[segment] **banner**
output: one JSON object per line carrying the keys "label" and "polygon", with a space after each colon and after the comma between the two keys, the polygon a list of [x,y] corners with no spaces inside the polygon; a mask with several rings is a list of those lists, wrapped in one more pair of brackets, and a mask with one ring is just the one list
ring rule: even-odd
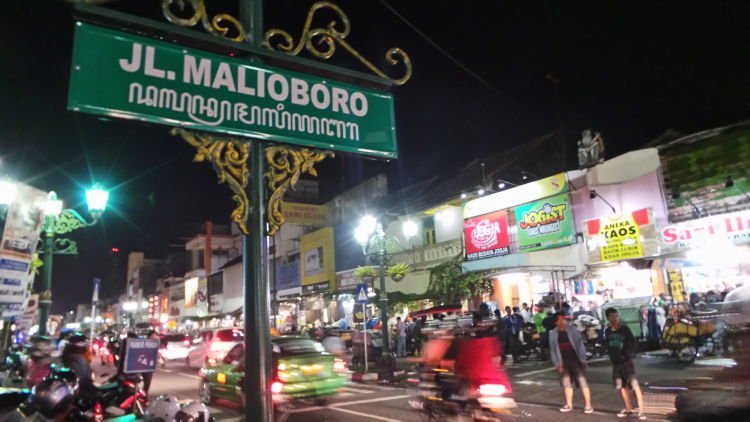
{"label": "banner", "polygon": [[286,202],[282,202],[281,208],[284,218],[287,223],[291,223],[304,225],[319,226],[325,226],[329,224],[329,211],[327,206],[315,205],[299,203]]}
{"label": "banner", "polygon": [[275,290],[284,290],[302,286],[301,285],[300,270],[300,264],[299,260],[294,262],[287,263],[278,266],[276,277],[276,283]]}
{"label": "banner", "polygon": [[464,208],[464,219],[490,213],[498,210],[507,209],[526,202],[559,194],[568,191],[568,183],[566,173],[561,173],[529,183],[489,195],[467,202]]}
{"label": "banner", "polygon": [[23,184],[18,183],[15,200],[6,208],[4,229],[0,243],[0,311],[5,316],[16,315],[23,311],[24,305],[28,298],[27,294],[30,283],[34,278],[32,263],[44,220],[43,207],[47,199],[47,193]]}
{"label": "banner", "polygon": [[302,235],[300,242],[301,258],[302,287],[316,285],[315,290],[320,291],[322,283],[329,283],[329,285],[335,282],[334,238],[332,227],[326,227],[313,232]]}
{"label": "banner", "polygon": [[199,281],[198,277],[195,277],[185,280],[184,287],[184,308],[186,309],[191,308],[196,306],[197,302],[197,294],[199,285]]}
{"label": "banner", "polygon": [[669,225],[661,230],[661,236],[662,252],[676,252],[685,249],[730,243],[739,244],[750,242],[750,209],[726,214],[707,217]]}
{"label": "banner", "polygon": [[620,214],[584,221],[584,236],[589,257],[589,263],[615,261],[638,258],[654,255],[658,253],[655,237],[654,221],[651,208],[634,211],[630,213]]}
{"label": "banner", "polygon": [[68,105],[68,109],[104,116],[139,120],[196,130],[203,130],[317,148],[342,151],[385,158],[397,158],[393,96],[389,93],[268,66],[262,62],[203,51],[169,42],[76,22]]}
{"label": "banner", "polygon": [[484,215],[470,218],[464,220],[464,242],[465,260],[475,260],[510,254],[507,218],[507,212],[503,210]]}
{"label": "banner", "polygon": [[518,236],[519,250],[523,252],[535,251],[575,243],[575,232],[569,193],[552,197],[522,205],[515,208],[516,227]]}

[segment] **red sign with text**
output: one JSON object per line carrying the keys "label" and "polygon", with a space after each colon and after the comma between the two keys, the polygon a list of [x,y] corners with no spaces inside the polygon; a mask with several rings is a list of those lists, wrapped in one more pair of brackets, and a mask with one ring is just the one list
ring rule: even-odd
{"label": "red sign with text", "polygon": [[464,220],[464,247],[466,260],[475,260],[510,254],[507,218],[507,212],[502,210]]}

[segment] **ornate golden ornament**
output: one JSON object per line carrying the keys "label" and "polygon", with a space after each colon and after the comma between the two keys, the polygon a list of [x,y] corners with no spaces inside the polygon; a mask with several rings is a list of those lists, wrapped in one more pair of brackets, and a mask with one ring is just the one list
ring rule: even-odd
{"label": "ornate golden ornament", "polygon": [[287,190],[293,190],[300,176],[306,173],[313,176],[317,176],[314,165],[327,157],[334,157],[333,151],[315,151],[307,149],[297,149],[286,146],[270,146],[265,150],[268,170],[266,174],[268,181],[268,187],[271,192],[267,207],[267,218],[269,226],[268,236],[273,236],[285,221],[281,208],[282,199]]}
{"label": "ornate golden ornament", "polygon": [[[389,49],[385,55],[387,62],[395,66],[401,61],[405,68],[405,73],[401,78],[395,79],[388,76],[371,62],[366,59],[345,40],[351,30],[349,19],[340,7],[328,1],[320,1],[313,4],[308,13],[299,42],[295,47],[293,37],[287,32],[281,29],[269,29],[265,34],[264,44],[268,49],[283,51],[290,55],[296,56],[302,51],[303,47],[314,56],[325,60],[331,58],[335,53],[337,43],[375,74],[389,80],[398,85],[402,85],[408,81],[412,74],[412,63],[407,53],[401,49],[396,47]],[[324,28],[311,28],[316,11],[327,9],[334,11],[344,29],[340,32],[337,28],[338,21],[334,19]],[[271,40],[277,36],[283,39],[274,45]]]}
{"label": "ornate golden ornament", "polygon": [[249,141],[230,137],[221,139],[205,134],[201,134],[176,127],[169,132],[173,135],[178,135],[197,150],[193,162],[202,162],[207,161],[211,162],[217,174],[219,183],[226,183],[234,194],[232,198],[238,204],[231,214],[231,220],[238,225],[243,234],[248,234],[247,224],[249,213],[249,202],[246,191],[249,175],[247,164],[249,156]]}
{"label": "ornate golden ornament", "polygon": [[[187,27],[193,27],[200,22],[207,32],[233,41],[240,42],[244,41],[247,37],[244,27],[238,19],[228,14],[222,13],[209,18],[204,2],[204,0],[162,0],[162,12],[166,19],[177,25]],[[180,12],[184,12],[186,3],[189,3],[193,11],[193,15],[188,18],[177,16],[174,12],[173,5],[176,5]],[[235,36],[228,35],[231,31]]]}

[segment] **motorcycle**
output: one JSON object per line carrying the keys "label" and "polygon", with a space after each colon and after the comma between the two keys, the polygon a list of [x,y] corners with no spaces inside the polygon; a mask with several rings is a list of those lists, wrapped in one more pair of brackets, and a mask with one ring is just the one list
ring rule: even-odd
{"label": "motorcycle", "polygon": [[[110,378],[110,383],[98,388],[94,398],[84,398],[80,397],[77,378],[73,372],[66,368],[53,367],[48,377],[28,394],[26,400],[18,406],[16,412],[25,418],[32,418],[40,415],[45,418],[61,415],[65,415],[65,420],[82,421],[111,421],[134,420],[144,414],[146,402],[146,397],[139,387],[140,377],[125,377],[117,376]],[[67,399],[51,406],[48,403],[50,393],[48,388],[54,388],[58,395]],[[0,420],[5,420],[1,412]]]}
{"label": "motorcycle", "polygon": [[579,314],[573,323],[584,339],[584,343],[586,351],[586,359],[589,360],[596,357],[607,355],[607,349],[605,344],[601,335],[602,329],[600,321],[596,318],[587,314]]}
{"label": "motorcycle", "polygon": [[25,387],[25,379],[27,372],[28,356],[22,345],[13,344],[6,353],[5,357],[0,365],[0,379],[3,387]]}
{"label": "motorcycle", "polygon": [[471,387],[453,373],[445,369],[434,368],[421,371],[418,378],[411,378],[407,381],[415,390],[408,402],[411,408],[421,413],[429,420],[445,420],[449,418],[490,421],[500,421],[503,416],[510,415],[512,410],[518,406],[512,397],[510,387],[502,384],[483,384],[477,387]]}
{"label": "motorcycle", "polygon": [[528,361],[532,353],[539,357],[541,359],[542,354],[541,351],[541,336],[537,332],[535,323],[525,323],[522,329],[523,342],[521,345],[521,356]]}

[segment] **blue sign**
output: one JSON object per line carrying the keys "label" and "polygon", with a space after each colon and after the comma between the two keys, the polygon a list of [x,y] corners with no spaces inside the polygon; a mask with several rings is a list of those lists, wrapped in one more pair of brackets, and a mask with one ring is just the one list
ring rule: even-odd
{"label": "blue sign", "polygon": [[278,266],[278,271],[276,275],[276,290],[284,290],[299,287],[301,286],[300,267],[300,262],[297,261]]}
{"label": "blue sign", "polygon": [[160,339],[142,339],[128,338],[125,343],[126,350],[125,355],[125,359],[123,373],[134,373],[155,372],[157,368],[158,354],[160,343]]}
{"label": "blue sign", "polygon": [[0,261],[0,269],[25,272],[28,271],[28,263],[21,261],[13,260],[5,258],[1,258]]}
{"label": "blue sign", "polygon": [[369,286],[366,284],[358,284],[356,290],[355,295],[355,299],[358,305],[359,304],[366,304],[369,302],[369,298],[368,294]]}

